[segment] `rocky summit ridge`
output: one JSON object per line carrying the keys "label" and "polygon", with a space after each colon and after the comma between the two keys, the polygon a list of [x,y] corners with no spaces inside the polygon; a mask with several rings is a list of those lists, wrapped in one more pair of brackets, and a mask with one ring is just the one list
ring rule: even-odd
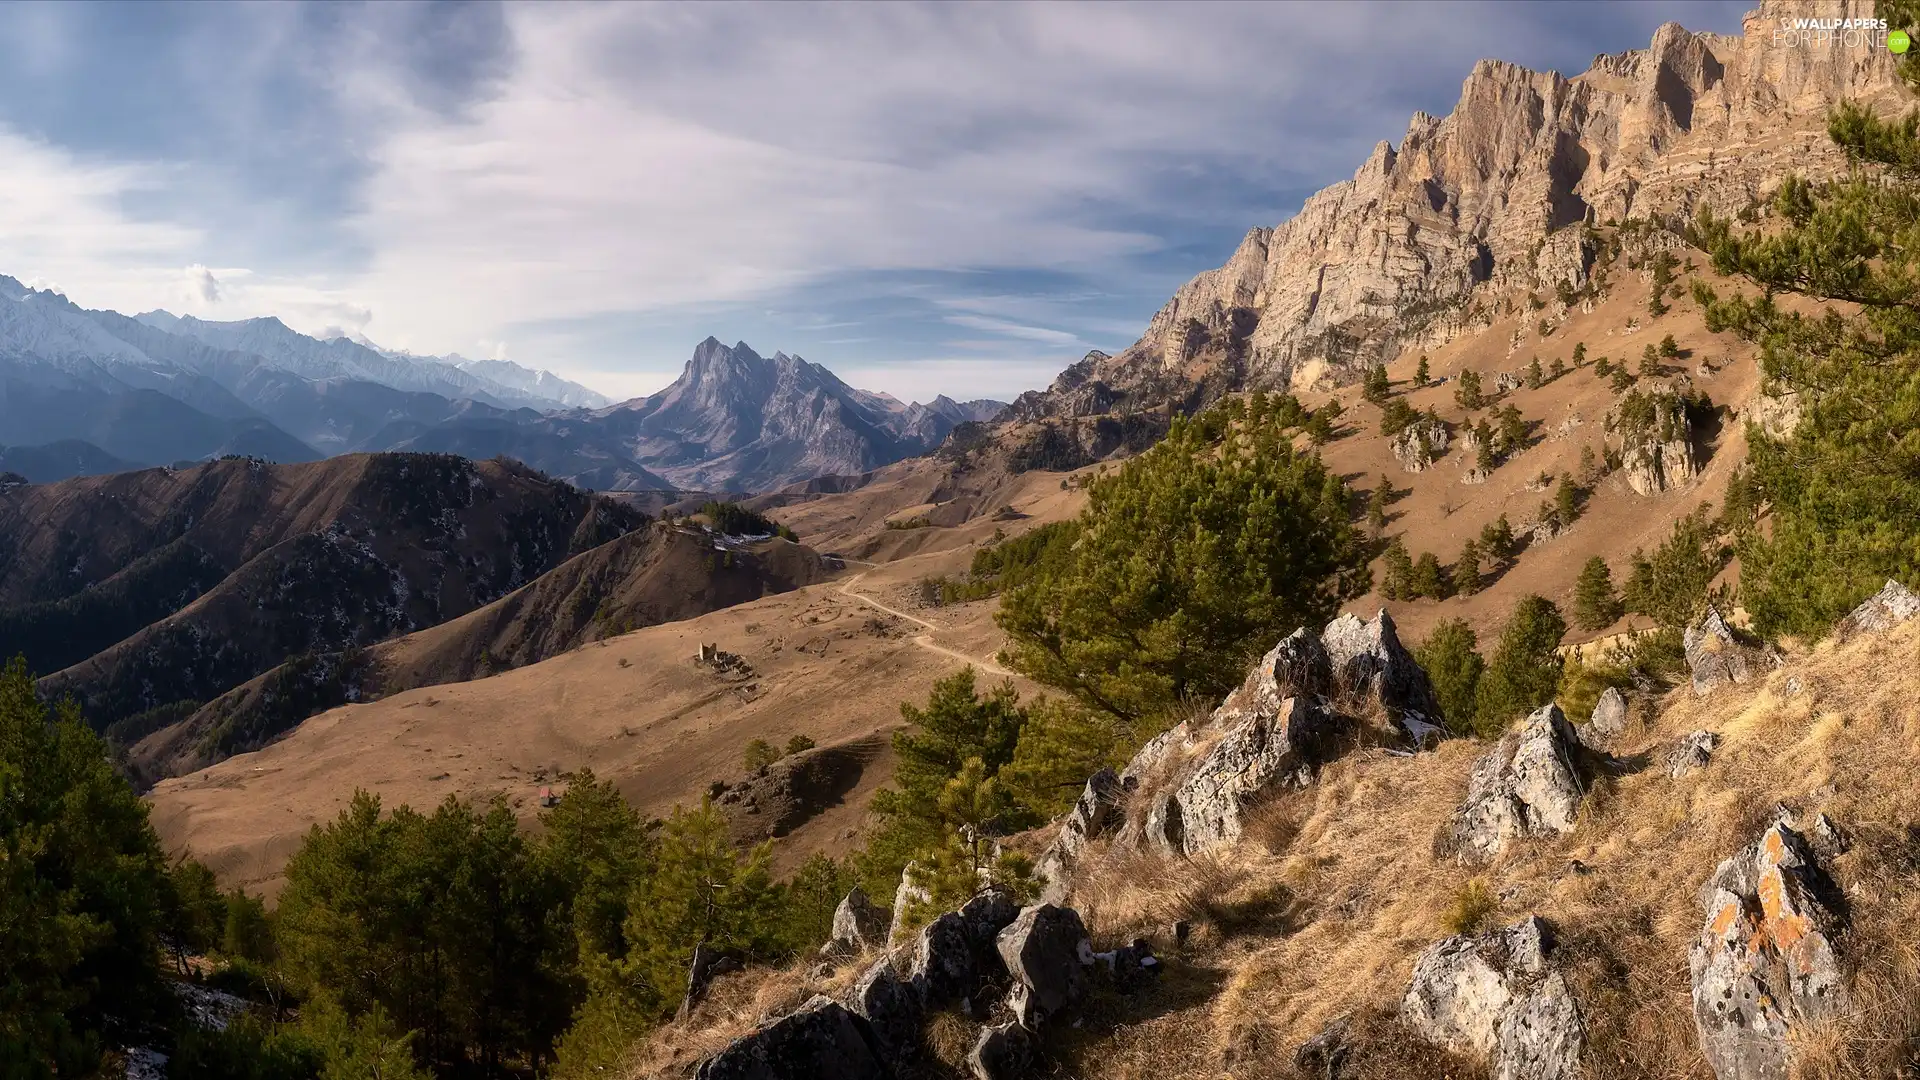
{"label": "rocky summit ridge", "polygon": [[1548,319],[1581,302],[1598,249],[1590,227],[1632,219],[1662,220],[1703,207],[1737,213],[1791,172],[1831,176],[1845,164],[1824,134],[1825,115],[1839,100],[1887,100],[1898,85],[1893,56],[1883,49],[1775,44],[1772,33],[1783,17],[1860,18],[1874,15],[1866,0],[1768,1],[1747,16],[1742,36],[1694,32],[1672,22],[1659,27],[1647,49],[1598,56],[1588,70],[1571,78],[1490,59],[1476,64],[1449,116],[1414,115],[1398,147],[1382,140],[1352,177],[1310,196],[1296,215],[1278,226],[1252,229],[1224,265],[1189,280],[1156,314],[1139,340],[1115,356],[1093,353],[1014,405],[1015,418],[1078,417],[1179,403],[1237,389],[1348,381],[1408,348],[1429,348],[1490,325],[1501,304],[1519,294],[1544,295]]}

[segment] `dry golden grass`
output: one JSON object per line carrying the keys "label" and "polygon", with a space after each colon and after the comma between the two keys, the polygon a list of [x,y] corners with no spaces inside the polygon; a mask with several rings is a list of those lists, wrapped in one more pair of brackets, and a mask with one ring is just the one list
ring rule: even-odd
{"label": "dry golden grass", "polygon": [[814,973],[820,962],[810,956],[781,967],[758,967],[714,980],[708,996],[686,1020],[674,1020],[655,1030],[636,1049],[622,1074],[630,1080],[665,1080],[689,1076],[700,1062],[760,1025],[796,1010],[818,993],[844,1000],[858,977],[878,956],[877,951],[838,960],[827,975]]}

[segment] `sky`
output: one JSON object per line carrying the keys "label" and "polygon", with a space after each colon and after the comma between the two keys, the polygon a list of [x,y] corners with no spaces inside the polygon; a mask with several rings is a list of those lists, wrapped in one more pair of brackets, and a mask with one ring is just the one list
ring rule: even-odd
{"label": "sky", "polygon": [[1182,281],[1222,263],[1250,227],[1281,223],[1315,190],[1350,176],[1378,140],[1398,141],[1412,112],[1448,113],[1475,59],[1491,57],[1574,74],[1600,53],[1644,47],[1662,21],[1737,34],[1746,2],[1492,3],[408,4],[0,4],[0,272],[94,307],[236,319],[273,314],[306,333],[354,332],[392,349],[512,358],[625,399],[665,386],[707,335],[823,362],[853,384],[910,399],[1001,397],[1040,387],[1089,349],[1124,349]]}

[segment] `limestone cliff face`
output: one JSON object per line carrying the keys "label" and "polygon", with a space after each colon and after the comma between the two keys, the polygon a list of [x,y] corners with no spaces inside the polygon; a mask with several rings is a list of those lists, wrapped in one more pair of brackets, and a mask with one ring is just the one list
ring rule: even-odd
{"label": "limestone cliff face", "polygon": [[1705,205],[1726,211],[1743,207],[1790,171],[1828,175],[1843,166],[1824,134],[1824,118],[1834,103],[1851,97],[1890,106],[1900,99],[1892,56],[1882,48],[1774,43],[1783,16],[1871,17],[1870,0],[1768,1],[1747,16],[1743,36],[1694,33],[1672,22],[1658,29],[1648,49],[1597,57],[1589,70],[1571,79],[1487,59],[1474,67],[1450,116],[1414,115],[1399,148],[1380,142],[1353,177],[1313,195],[1287,223],[1252,230],[1224,266],[1192,279],[1154,316],[1141,340],[1115,357],[1091,356],[1071,369],[1069,383],[1023,399],[1016,411],[1024,418],[1083,415],[1125,402],[1161,404],[1212,385],[1269,387],[1328,375],[1340,381],[1408,346],[1437,344],[1487,319],[1478,301],[1495,290],[1544,291],[1584,286],[1595,248],[1582,223],[1671,216]]}

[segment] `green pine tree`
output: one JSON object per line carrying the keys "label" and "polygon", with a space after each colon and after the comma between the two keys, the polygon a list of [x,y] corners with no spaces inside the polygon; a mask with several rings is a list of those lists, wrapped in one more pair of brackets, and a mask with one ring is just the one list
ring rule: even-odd
{"label": "green pine tree", "polygon": [[1448,730],[1458,735],[1474,732],[1477,712],[1477,688],[1485,666],[1484,661],[1477,651],[1477,636],[1465,620],[1453,619],[1441,622],[1415,649],[1415,658],[1427,673],[1442,711],[1442,718]]}
{"label": "green pine tree", "polygon": [[1391,385],[1385,365],[1374,365],[1367,370],[1363,383],[1363,398],[1376,405],[1384,405],[1391,393]]}
{"label": "green pine tree", "polygon": [[1413,562],[1401,539],[1397,537],[1388,544],[1383,554],[1383,564],[1381,593],[1387,600],[1409,600],[1417,597],[1413,589]]}
{"label": "green pine tree", "polygon": [[1561,663],[1556,649],[1567,628],[1558,608],[1552,602],[1533,594],[1522,598],[1508,622],[1476,688],[1476,725],[1483,735],[1497,734],[1516,718],[1552,700],[1560,681]]}
{"label": "green pine tree", "polygon": [[1463,371],[1458,378],[1454,396],[1456,401],[1462,408],[1470,411],[1481,408],[1485,403],[1480,375],[1474,371]]}
{"label": "green pine tree", "polygon": [[1413,381],[1415,386],[1423,388],[1431,382],[1429,358],[1423,353],[1419,359]]}
{"label": "green pine tree", "polygon": [[1539,360],[1537,356],[1531,358],[1530,362],[1526,370],[1525,379],[1526,386],[1530,389],[1538,389],[1544,384],[1545,376]]}
{"label": "green pine tree", "polygon": [[1577,580],[1575,593],[1574,612],[1576,624],[1582,629],[1592,631],[1606,628],[1620,617],[1620,600],[1615,592],[1610,570],[1604,558],[1596,555],[1586,562]]}
{"label": "green pine tree", "polygon": [[1451,582],[1455,591],[1461,596],[1476,595],[1482,586],[1481,565],[1481,548],[1477,539],[1471,537],[1463,543],[1458,557],[1451,568]]}
{"label": "green pine tree", "polygon": [[1553,508],[1554,519],[1563,527],[1571,524],[1579,517],[1578,491],[1571,477],[1563,473],[1556,484]]}
{"label": "green pine tree", "polygon": [[1446,583],[1437,557],[1431,552],[1423,552],[1412,568],[1409,577],[1409,592],[1411,597],[1423,597],[1438,600],[1446,598]]}

